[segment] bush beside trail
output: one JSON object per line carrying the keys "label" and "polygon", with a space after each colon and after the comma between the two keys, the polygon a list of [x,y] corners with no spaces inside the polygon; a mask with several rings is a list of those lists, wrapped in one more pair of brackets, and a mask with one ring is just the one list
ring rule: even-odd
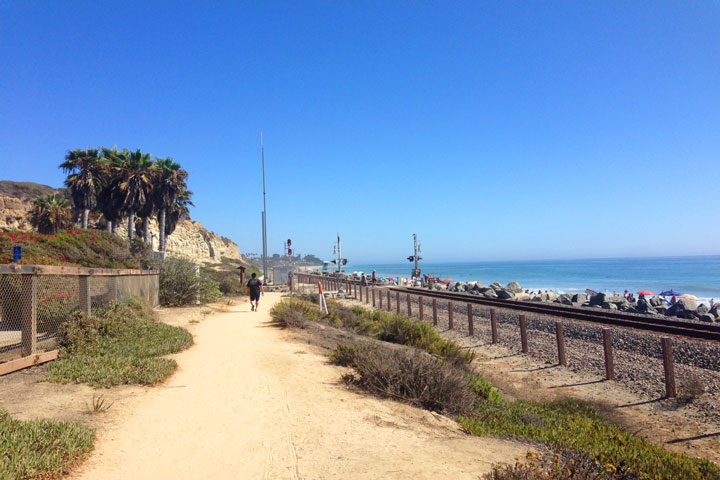
{"label": "bush beside trail", "polygon": [[85,383],[98,387],[107,387],[123,384],[153,385],[162,381],[174,372],[177,366],[175,360],[157,357],[187,349],[193,342],[192,337],[187,330],[157,322],[149,305],[145,300],[133,298],[123,302],[113,304],[104,311],[92,316],[77,312],[72,319],[63,324],[60,334],[61,353],[58,360],[48,364],[49,381],[64,383]]}

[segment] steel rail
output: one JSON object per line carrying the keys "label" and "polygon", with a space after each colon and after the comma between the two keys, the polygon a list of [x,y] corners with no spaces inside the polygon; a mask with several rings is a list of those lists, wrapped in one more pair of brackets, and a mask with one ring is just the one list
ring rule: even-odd
{"label": "steel rail", "polygon": [[421,288],[407,287],[390,287],[391,291],[409,293],[415,295],[453,300],[459,303],[468,303],[503,309],[515,310],[535,314],[623,327],[652,332],[669,334],[705,340],[720,341],[720,326],[706,323],[693,323],[646,315],[635,315],[619,312],[605,311],[594,311],[583,308],[548,303],[495,299],[463,293],[435,291]]}

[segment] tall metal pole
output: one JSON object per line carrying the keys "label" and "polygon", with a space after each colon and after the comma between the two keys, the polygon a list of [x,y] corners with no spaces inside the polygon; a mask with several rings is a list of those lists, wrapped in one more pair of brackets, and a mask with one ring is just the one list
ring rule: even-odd
{"label": "tall metal pole", "polygon": [[413,233],[414,241],[414,267],[415,265],[414,271],[417,272],[418,268],[418,250],[417,235]]}
{"label": "tall metal pole", "polygon": [[263,243],[263,283],[267,285],[267,233],[266,225],[267,227],[266,204],[266,193],[265,170],[265,160],[263,138],[262,132],[260,132],[261,142],[262,162],[263,184],[263,207],[264,207],[262,215]]}
{"label": "tall metal pole", "polygon": [[339,232],[337,235],[337,242],[338,262],[338,272],[342,272],[342,265],[341,246],[341,242]]}

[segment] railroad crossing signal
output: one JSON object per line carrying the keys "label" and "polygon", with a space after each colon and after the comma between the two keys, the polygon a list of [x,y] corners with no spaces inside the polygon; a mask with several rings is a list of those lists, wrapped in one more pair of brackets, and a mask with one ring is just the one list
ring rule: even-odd
{"label": "railroad crossing signal", "polygon": [[407,257],[408,261],[414,262],[414,268],[412,271],[412,277],[417,278],[421,276],[421,271],[418,266],[418,262],[423,258],[419,256],[420,250],[420,245],[418,242],[416,234],[413,234],[414,242],[414,255],[412,255]]}

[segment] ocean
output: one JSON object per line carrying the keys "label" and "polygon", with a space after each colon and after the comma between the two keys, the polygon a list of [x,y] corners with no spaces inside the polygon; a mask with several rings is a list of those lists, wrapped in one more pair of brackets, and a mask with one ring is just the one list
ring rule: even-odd
{"label": "ocean", "polygon": [[[538,290],[552,290],[561,293],[584,292],[585,288],[601,292],[635,292],[649,290],[655,293],[671,289],[682,293],[693,294],[706,302],[711,298],[720,301],[720,256],[694,256],[690,257],[627,258],[569,260],[513,261],[461,262],[445,263],[419,262],[422,273],[441,278],[449,278],[455,281],[479,281],[486,285],[496,281],[504,285],[512,281],[518,281],[523,289]],[[344,271],[370,273],[375,269],[380,277],[410,277],[413,263],[409,262],[396,264],[348,264]]]}

